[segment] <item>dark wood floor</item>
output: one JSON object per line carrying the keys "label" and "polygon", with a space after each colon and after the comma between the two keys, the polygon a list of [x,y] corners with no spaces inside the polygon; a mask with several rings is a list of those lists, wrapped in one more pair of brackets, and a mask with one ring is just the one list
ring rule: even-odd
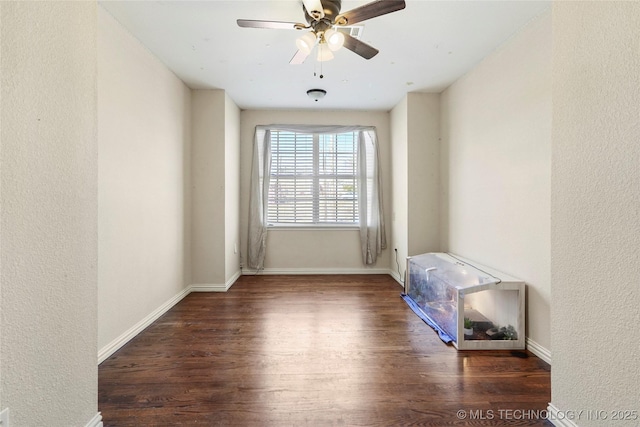
{"label": "dark wood floor", "polygon": [[441,342],[437,335],[412,312],[400,297],[402,289],[391,277],[383,275],[347,275],[343,276],[242,276],[227,293],[192,293],[107,360],[99,366],[99,406],[105,426],[454,426],[552,425],[541,419],[550,399],[550,366],[529,353],[515,355],[508,351],[459,352]]}

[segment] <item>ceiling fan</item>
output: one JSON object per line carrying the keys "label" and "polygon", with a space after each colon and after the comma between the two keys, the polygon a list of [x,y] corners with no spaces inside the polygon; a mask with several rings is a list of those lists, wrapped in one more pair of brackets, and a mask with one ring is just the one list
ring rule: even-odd
{"label": "ceiling fan", "polygon": [[372,59],[379,51],[375,48],[357,39],[343,31],[339,31],[340,27],[350,26],[372,18],[404,9],[406,5],[404,0],[377,0],[340,14],[341,0],[301,0],[307,24],[275,21],[238,19],[237,24],[244,28],[250,28],[311,30],[296,40],[298,50],[291,60],[291,64],[302,64],[314,48],[318,44],[318,61],[326,61],[333,58],[332,52],[344,47],[366,59]]}

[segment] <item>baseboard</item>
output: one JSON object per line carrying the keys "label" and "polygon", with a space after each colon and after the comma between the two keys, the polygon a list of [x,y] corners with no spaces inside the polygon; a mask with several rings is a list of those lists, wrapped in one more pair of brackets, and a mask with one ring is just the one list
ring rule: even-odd
{"label": "baseboard", "polygon": [[404,287],[404,284],[403,279],[402,279],[397,271],[391,271],[390,270],[389,275],[393,278],[403,287]]}
{"label": "baseboard", "polygon": [[264,275],[325,275],[334,274],[338,275],[343,274],[384,274],[391,275],[392,273],[391,269],[379,268],[350,268],[342,269],[302,268],[266,268],[262,270],[242,269],[242,275],[257,275],[255,274]]}
{"label": "baseboard", "polygon": [[98,365],[108,358],[138,334],[170,309],[187,295],[191,292],[189,286],[178,294],[163,304],[124,333],[103,348],[98,351]]}
{"label": "baseboard", "polygon": [[527,336],[526,343],[527,349],[536,356],[550,365],[551,365],[551,351],[542,346],[528,337]]}
{"label": "baseboard", "polygon": [[549,403],[547,409],[548,415],[547,420],[557,427],[579,427],[576,423],[571,420],[567,418],[566,413],[560,410],[551,403]]}
{"label": "baseboard", "polygon": [[86,425],[85,427],[103,427],[102,417],[100,412],[98,412]]}
{"label": "baseboard", "polygon": [[224,292],[228,291],[241,275],[241,271],[239,270],[224,284],[192,284],[189,288],[191,292]]}

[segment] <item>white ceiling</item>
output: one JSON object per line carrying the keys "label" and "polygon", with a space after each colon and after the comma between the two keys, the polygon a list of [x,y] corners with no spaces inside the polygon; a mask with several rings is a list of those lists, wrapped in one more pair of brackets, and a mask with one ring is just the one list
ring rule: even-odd
{"label": "white ceiling", "polygon": [[[103,1],[99,3],[191,88],[223,88],[241,109],[335,109],[390,110],[409,92],[440,92],[473,67],[549,6],[551,1],[447,1],[407,0],[406,9],[365,21],[361,40],[379,49],[380,53],[369,61],[345,49],[336,52],[334,60],[320,64],[310,55],[303,65],[290,65],[289,61],[296,51],[295,40],[303,33],[295,30],[240,28],[236,23],[237,18],[297,22],[305,22],[300,0],[168,1]],[[306,91],[312,88],[327,89],[327,96],[316,103],[306,96]],[[343,0],[341,12],[345,12],[369,1]]]}

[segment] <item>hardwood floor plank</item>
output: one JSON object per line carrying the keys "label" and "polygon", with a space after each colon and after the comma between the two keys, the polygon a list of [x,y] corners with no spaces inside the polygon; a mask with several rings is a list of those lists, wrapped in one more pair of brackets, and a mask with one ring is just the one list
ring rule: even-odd
{"label": "hardwood floor plank", "polygon": [[458,351],[447,345],[409,309],[400,297],[401,288],[391,277],[383,275],[265,276],[241,276],[227,293],[192,293],[99,366],[99,406],[105,426],[403,426],[450,426],[551,425],[539,417],[530,417],[545,410],[550,399],[550,367],[530,353],[503,351]]}

